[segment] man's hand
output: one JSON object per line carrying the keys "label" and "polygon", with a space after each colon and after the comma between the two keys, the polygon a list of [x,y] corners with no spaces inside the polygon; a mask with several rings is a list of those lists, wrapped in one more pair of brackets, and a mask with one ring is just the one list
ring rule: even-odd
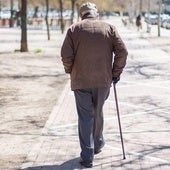
{"label": "man's hand", "polygon": [[116,84],[120,79],[120,77],[113,77],[112,79],[114,84]]}

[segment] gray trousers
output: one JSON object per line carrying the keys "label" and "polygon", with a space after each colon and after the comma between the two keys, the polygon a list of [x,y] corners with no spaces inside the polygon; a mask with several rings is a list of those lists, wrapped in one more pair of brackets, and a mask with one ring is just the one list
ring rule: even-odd
{"label": "gray trousers", "polygon": [[110,87],[106,87],[102,88],[98,88],[86,89],[75,90],[74,92],[78,116],[78,124],[79,138],[81,150],[81,155],[80,155],[83,160],[87,162],[92,162],[93,160],[94,154],[94,150],[95,150],[99,149],[103,144],[104,146],[103,131],[103,125],[104,121],[103,116],[103,107],[104,103],[108,96],[110,91]]}

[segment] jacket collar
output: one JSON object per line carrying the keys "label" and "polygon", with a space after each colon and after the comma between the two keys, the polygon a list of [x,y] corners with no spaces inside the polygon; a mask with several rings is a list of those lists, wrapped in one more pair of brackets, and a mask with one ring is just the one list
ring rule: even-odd
{"label": "jacket collar", "polygon": [[90,12],[86,14],[82,17],[82,20],[87,19],[97,19],[97,17],[92,14]]}

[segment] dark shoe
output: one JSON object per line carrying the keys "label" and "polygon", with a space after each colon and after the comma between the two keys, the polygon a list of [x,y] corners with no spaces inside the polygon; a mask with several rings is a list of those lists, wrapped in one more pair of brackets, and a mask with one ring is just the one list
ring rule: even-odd
{"label": "dark shoe", "polygon": [[79,163],[83,166],[87,168],[91,168],[93,166],[92,162],[86,162],[81,158],[79,161]]}
{"label": "dark shoe", "polygon": [[95,149],[94,154],[98,154],[103,150],[99,149],[97,150],[96,151]]}
{"label": "dark shoe", "polygon": [[94,154],[97,154],[101,152],[103,150],[100,150],[104,147],[105,143],[103,143],[100,147],[94,150]]}

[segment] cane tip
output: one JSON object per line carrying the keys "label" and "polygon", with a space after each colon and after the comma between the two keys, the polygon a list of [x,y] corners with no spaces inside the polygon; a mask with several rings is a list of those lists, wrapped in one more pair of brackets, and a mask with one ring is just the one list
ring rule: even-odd
{"label": "cane tip", "polygon": [[124,156],[123,159],[124,160],[127,158]]}

